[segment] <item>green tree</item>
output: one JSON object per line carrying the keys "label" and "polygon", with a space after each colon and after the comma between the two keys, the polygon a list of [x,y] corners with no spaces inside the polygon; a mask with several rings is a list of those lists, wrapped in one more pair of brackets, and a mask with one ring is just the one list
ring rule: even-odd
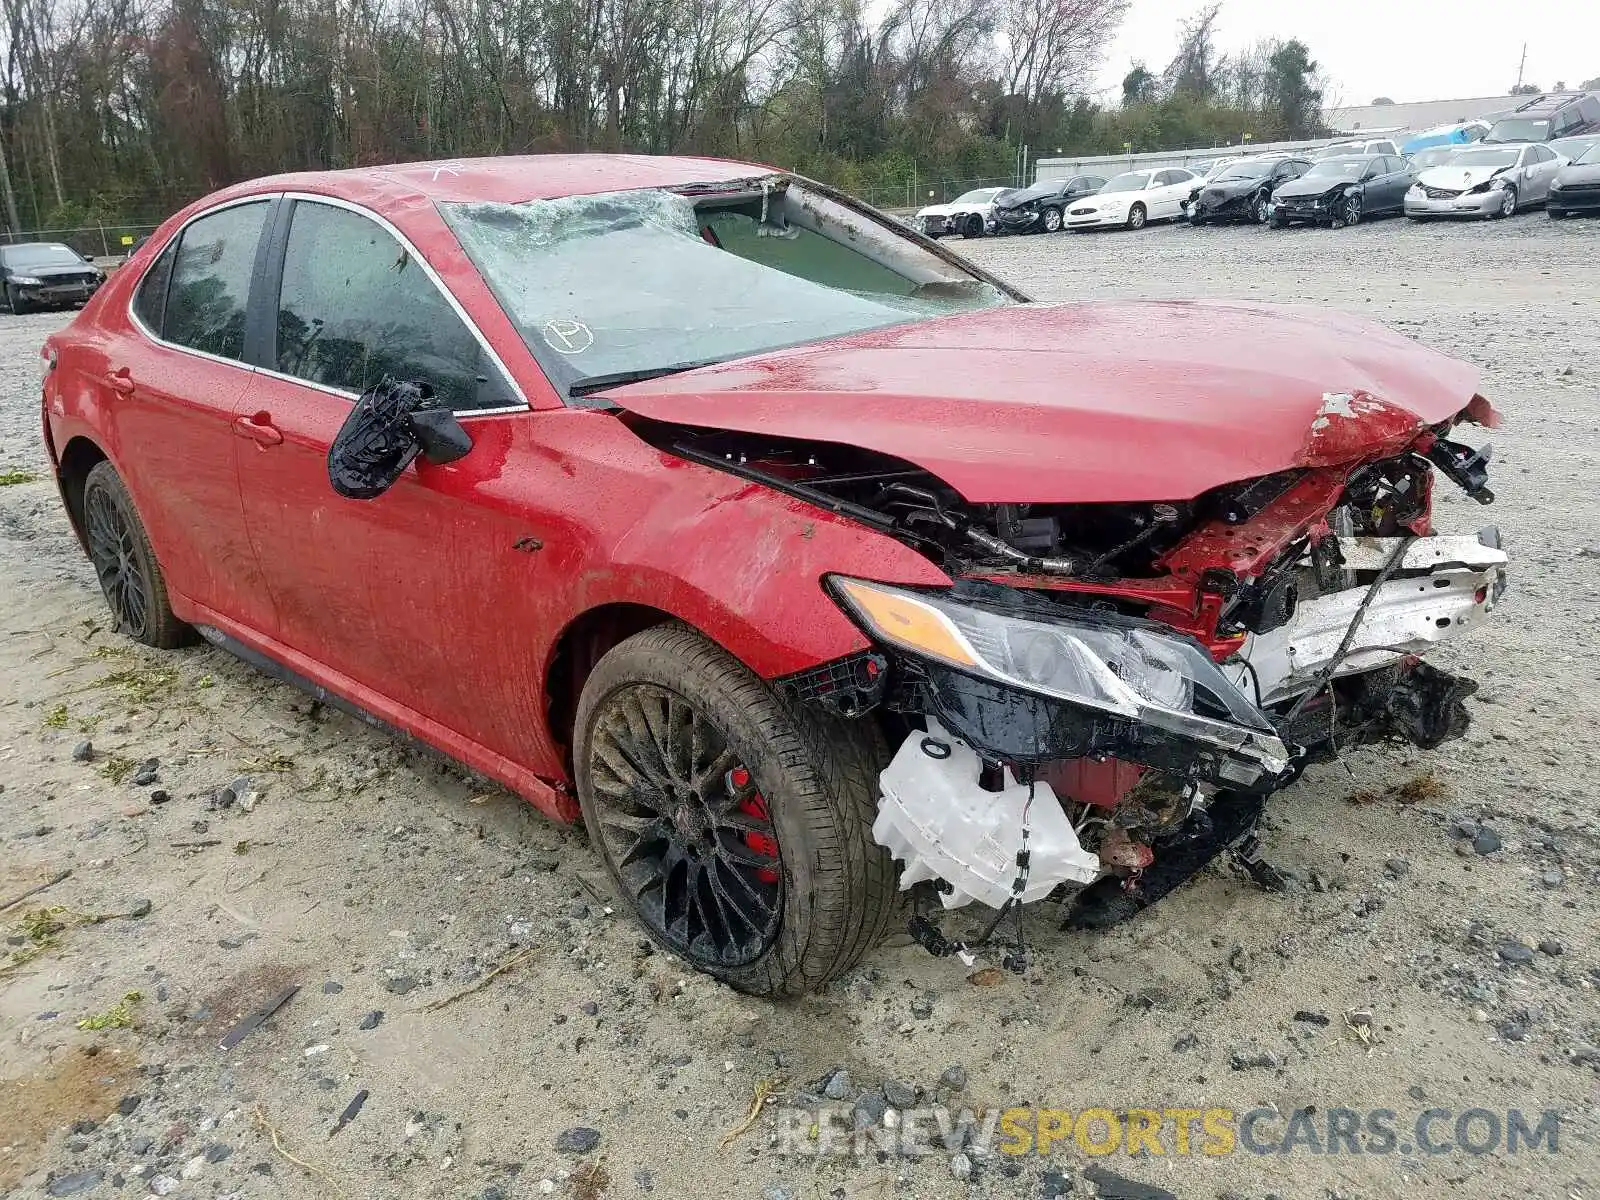
{"label": "green tree", "polygon": [[1315,82],[1317,67],[1304,43],[1292,38],[1275,48],[1268,58],[1262,88],[1264,113],[1274,126],[1273,133],[1286,138],[1297,139],[1312,136],[1322,128],[1321,116],[1322,90]]}

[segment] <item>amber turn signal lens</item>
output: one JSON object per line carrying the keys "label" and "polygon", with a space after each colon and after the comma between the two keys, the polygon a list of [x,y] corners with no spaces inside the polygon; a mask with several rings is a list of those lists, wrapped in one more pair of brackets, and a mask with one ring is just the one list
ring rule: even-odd
{"label": "amber turn signal lens", "polygon": [[883,590],[855,580],[837,579],[836,586],[862,619],[889,642],[959,666],[978,667],[980,663],[946,616],[907,593]]}

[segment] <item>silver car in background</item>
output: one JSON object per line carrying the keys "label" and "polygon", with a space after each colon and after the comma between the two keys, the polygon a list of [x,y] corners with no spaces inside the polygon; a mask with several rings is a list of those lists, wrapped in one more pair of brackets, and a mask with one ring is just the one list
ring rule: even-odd
{"label": "silver car in background", "polygon": [[1444,164],[1423,171],[1404,197],[1404,211],[1408,217],[1419,220],[1443,217],[1493,218],[1510,216],[1521,208],[1543,205],[1548,200],[1550,184],[1565,160],[1543,143],[1514,144],[1465,148]]}

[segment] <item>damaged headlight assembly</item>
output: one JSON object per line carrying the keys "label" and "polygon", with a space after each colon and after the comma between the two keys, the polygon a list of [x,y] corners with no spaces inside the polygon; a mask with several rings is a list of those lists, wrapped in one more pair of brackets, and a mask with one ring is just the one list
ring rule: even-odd
{"label": "damaged headlight assembly", "polygon": [[1278,775],[1289,765],[1290,754],[1263,713],[1248,700],[1198,643],[1155,622],[1111,614],[1011,613],[943,594],[919,592],[851,578],[833,577],[829,582],[834,595],[872,637],[905,653],[1018,689],[1147,726],[1244,758],[1260,770],[1248,774]]}

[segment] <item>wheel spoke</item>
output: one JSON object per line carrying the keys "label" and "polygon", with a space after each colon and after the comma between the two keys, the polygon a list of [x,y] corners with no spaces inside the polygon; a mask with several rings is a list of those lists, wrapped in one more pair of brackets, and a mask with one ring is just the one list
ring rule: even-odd
{"label": "wheel spoke", "polygon": [[588,758],[588,794],[594,829],[623,891],[647,926],[673,950],[708,966],[727,967],[752,962],[763,953],[776,933],[782,912],[783,886],[775,826],[766,812],[740,808],[760,793],[741,757],[712,718],[674,689],[643,682],[622,687],[609,697],[594,723]]}
{"label": "wheel spoke", "polygon": [[771,820],[734,808],[718,816],[715,821],[716,828],[730,830],[738,834],[753,834],[770,837],[774,832]]}
{"label": "wheel spoke", "polygon": [[776,863],[776,859],[753,848],[740,837],[733,835],[719,835],[716,839],[718,857],[732,864],[759,869],[771,869]]}

